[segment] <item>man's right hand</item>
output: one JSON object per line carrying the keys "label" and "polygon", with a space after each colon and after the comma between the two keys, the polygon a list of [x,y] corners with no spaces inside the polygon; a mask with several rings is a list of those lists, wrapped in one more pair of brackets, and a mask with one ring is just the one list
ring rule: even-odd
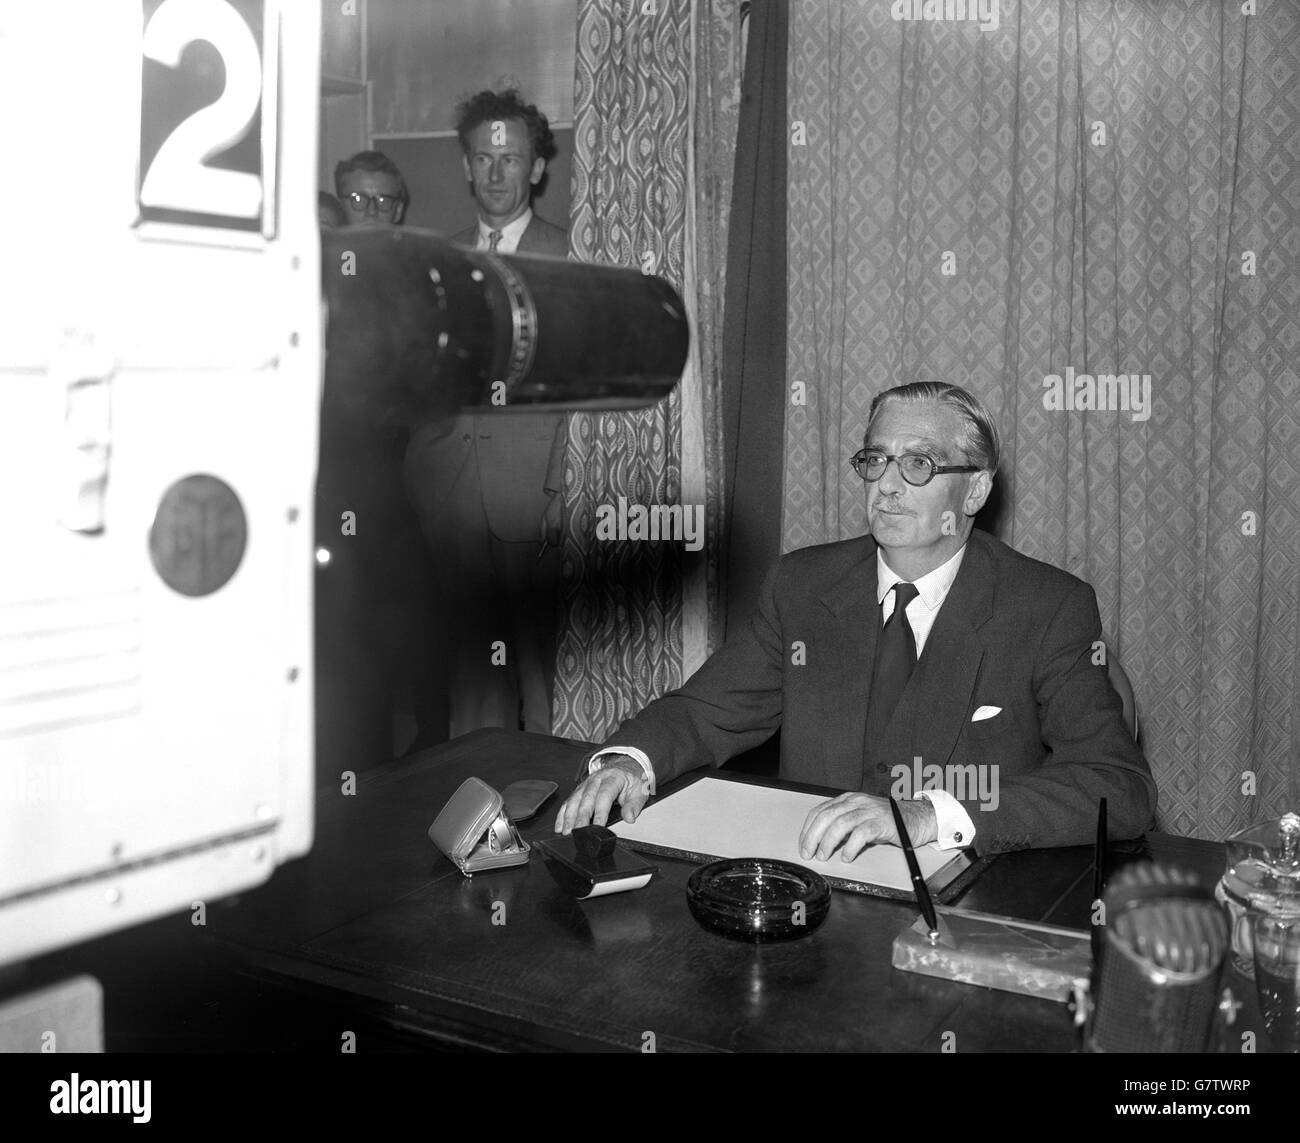
{"label": "man's right hand", "polygon": [[592,824],[602,826],[606,824],[613,805],[616,801],[621,804],[623,821],[634,822],[647,801],[645,771],[636,760],[624,755],[608,755],[603,758],[603,767],[582,781],[560,808],[555,824],[555,832],[567,835],[575,828]]}

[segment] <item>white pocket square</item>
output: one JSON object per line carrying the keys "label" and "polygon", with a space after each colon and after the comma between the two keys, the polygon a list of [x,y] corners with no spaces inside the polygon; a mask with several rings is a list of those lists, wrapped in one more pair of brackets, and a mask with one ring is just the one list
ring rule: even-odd
{"label": "white pocket square", "polygon": [[1001,707],[987,706],[980,706],[973,714],[971,721],[974,722],[986,720],[994,717],[1003,711]]}

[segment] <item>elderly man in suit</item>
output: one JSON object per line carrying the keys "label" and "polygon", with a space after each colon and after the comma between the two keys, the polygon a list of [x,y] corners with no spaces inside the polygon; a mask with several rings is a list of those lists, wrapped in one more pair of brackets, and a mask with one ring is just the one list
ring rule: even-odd
{"label": "elderly man in suit", "polygon": [[[556,415],[515,415],[506,412],[469,414],[422,425],[414,430],[406,464],[407,488],[438,563],[441,599],[451,630],[451,651],[447,664],[452,736],[489,726],[518,727],[549,734],[555,654],[555,612],[559,580],[565,419]],[[483,91],[458,105],[457,127],[469,189],[477,204],[477,224],[451,236],[454,243],[485,253],[567,256],[567,231],[540,218],[532,210],[532,197],[544,184],[547,163],[557,152],[547,118],[513,91]]]}
{"label": "elderly man in suit", "polygon": [[992,421],[976,397],[953,385],[920,382],[884,392],[873,402],[863,448],[851,461],[865,482],[869,536],[790,552],[770,572],[755,617],[681,688],[657,700],[615,732],[557,815],[556,832],[605,821],[616,800],[626,821],[634,820],[657,785],[704,764],[718,765],[781,730],[781,777],[849,791],[812,808],[798,841],[804,859],[853,858],[871,843],[900,844],[887,799],[901,774],[923,765],[963,777],[985,767],[999,796],[977,800],[970,789],[926,789],[901,805],[914,844],[936,841],[944,848],[976,846],[980,852],[1088,843],[1094,836],[1098,799],[1106,797],[1111,835],[1137,837],[1152,823],[1157,793],[1148,765],[1123,723],[1121,702],[1098,655],[1102,631],[1094,592],[1085,582],[1049,565],[1027,558],[972,526],[998,468],[998,435]]}

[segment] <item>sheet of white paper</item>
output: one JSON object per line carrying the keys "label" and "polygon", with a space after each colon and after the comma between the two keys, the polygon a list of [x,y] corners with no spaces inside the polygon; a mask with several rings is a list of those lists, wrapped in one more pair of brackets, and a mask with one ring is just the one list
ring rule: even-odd
{"label": "sheet of white paper", "polygon": [[[635,823],[618,822],[610,827],[620,838],[725,858],[764,857],[790,861],[829,876],[902,890],[912,889],[903,850],[891,845],[871,845],[852,862],[844,862],[836,853],[829,861],[805,860],[798,854],[798,839],[809,810],[827,799],[822,796],[736,782],[706,776],[645,810]],[[953,858],[954,851],[943,851],[932,842],[916,849],[922,875],[927,878]]]}

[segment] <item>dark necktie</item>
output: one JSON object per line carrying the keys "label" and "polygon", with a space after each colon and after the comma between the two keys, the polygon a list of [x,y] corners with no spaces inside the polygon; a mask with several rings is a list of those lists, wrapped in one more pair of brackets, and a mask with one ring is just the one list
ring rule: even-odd
{"label": "dark necktie", "polygon": [[492,230],[489,234],[489,252],[496,252],[499,244],[503,236],[503,232],[499,230]]}
{"label": "dark necktie", "polygon": [[872,722],[882,733],[888,725],[916,662],[916,646],[914,636],[906,615],[906,607],[919,593],[915,584],[900,582],[894,586],[895,606],[880,635],[870,697]]}

